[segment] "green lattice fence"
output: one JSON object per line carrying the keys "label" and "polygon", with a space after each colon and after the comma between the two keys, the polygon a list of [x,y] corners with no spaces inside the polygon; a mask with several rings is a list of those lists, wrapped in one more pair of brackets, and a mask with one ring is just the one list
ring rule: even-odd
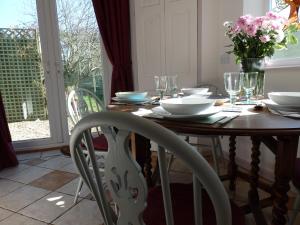
{"label": "green lattice fence", "polygon": [[39,53],[39,46],[36,31],[32,29],[16,29],[0,28],[0,89],[2,93],[7,116],[9,122],[13,122],[27,120],[46,119],[47,115],[43,81],[43,73],[41,63],[41,57]]}

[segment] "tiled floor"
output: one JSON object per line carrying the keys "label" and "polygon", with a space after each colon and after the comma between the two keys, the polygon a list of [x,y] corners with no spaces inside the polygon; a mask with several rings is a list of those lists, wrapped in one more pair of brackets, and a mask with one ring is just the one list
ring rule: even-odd
{"label": "tiled floor", "polygon": [[[103,220],[95,201],[93,201],[86,186],[84,186],[77,204],[73,203],[75,193],[79,179],[74,166],[70,158],[64,156],[58,151],[52,151],[50,152],[24,154],[18,156],[20,163],[18,167],[0,171],[0,225],[83,225],[98,225],[103,224]],[[192,181],[190,172],[178,160],[174,160],[170,174],[172,182],[183,182],[187,183]],[[244,204],[247,199],[248,184],[238,179],[237,185],[240,191],[230,196],[232,196],[237,204]],[[252,215],[246,215],[247,225],[255,224]],[[271,216],[271,209],[264,209],[268,220]],[[296,224],[300,224],[300,214],[298,220]],[[260,191],[261,196],[266,194]],[[226,181],[224,186],[227,187]]]}

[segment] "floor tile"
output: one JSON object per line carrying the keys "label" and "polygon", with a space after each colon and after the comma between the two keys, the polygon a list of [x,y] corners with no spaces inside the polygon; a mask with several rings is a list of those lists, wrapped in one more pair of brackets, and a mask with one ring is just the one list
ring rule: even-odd
{"label": "floor tile", "polygon": [[50,151],[46,151],[42,152],[42,154],[41,158],[45,159],[45,158],[57,156],[62,156],[62,154],[60,150],[52,150]]}
{"label": "floor tile", "polygon": [[48,168],[51,169],[55,170],[59,170],[63,167],[71,163],[72,163],[72,162],[71,158],[62,156],[58,157],[51,158],[50,160],[49,160],[45,162],[38,165],[40,167]]}
{"label": "floor tile", "polygon": [[55,225],[98,225],[103,223],[103,219],[97,205],[95,201],[87,200],[85,199],[81,201],[67,212],[60,217],[52,223]]}
{"label": "floor tile", "polygon": [[42,154],[42,152],[31,152],[33,153],[18,154],[17,155],[18,160],[21,162],[24,160],[38,158],[40,158]]}
{"label": "floor tile", "polygon": [[53,171],[54,170],[50,170],[50,169],[33,166],[31,166],[23,171],[18,173],[14,175],[9,177],[9,179],[20,182],[26,184],[27,184],[49,173]]}
{"label": "floor tile", "polygon": [[77,169],[74,163],[71,163],[67,165],[59,169],[59,170],[68,172],[73,173],[79,174],[78,173]]}
{"label": "floor tile", "polygon": [[5,209],[0,208],[0,221],[1,221],[13,214],[13,212]]}
{"label": "floor tile", "polygon": [[0,207],[11,210],[15,212],[27,206],[32,203],[41,198],[49,193],[49,191],[42,189],[34,187],[29,186],[25,186],[23,187],[18,189],[12,192],[7,195],[0,198]]}
{"label": "floor tile", "polygon": [[0,172],[0,178],[10,178],[12,176],[18,175],[19,173],[24,171],[26,169],[30,167],[29,165],[21,164],[19,164],[19,165],[15,167],[11,167],[3,170],[1,171]]}
{"label": "floor tile", "polygon": [[37,220],[20,215],[16,213],[12,215],[4,220],[0,222],[0,225],[47,225],[47,224]]}
{"label": "floor tile", "polygon": [[1,197],[21,187],[25,185],[23,184],[18,182],[10,181],[12,180],[2,179],[0,177],[0,197]]}
{"label": "floor tile", "polygon": [[68,183],[74,179],[78,177],[78,175],[77,174],[61,171],[59,171],[55,170],[31,182],[29,185],[36,187],[42,188],[48,190],[53,191],[63,186]]}
{"label": "floor tile", "polygon": [[72,196],[61,193],[56,192],[52,192],[41,199],[28,206],[20,211],[18,212],[21,214],[44,222],[49,223],[56,219],[70,208],[72,207],[74,198]]}
{"label": "floor tile", "polygon": [[[79,181],[79,178],[77,178],[67,184],[56,190],[58,192],[59,192],[75,196],[75,195]],[[80,197],[86,197],[90,192],[88,188],[84,183],[82,189],[80,193]]]}
{"label": "floor tile", "polygon": [[46,161],[46,160],[40,158],[36,158],[34,159],[30,159],[25,162],[24,163],[24,164],[32,166],[35,166],[40,164]]}

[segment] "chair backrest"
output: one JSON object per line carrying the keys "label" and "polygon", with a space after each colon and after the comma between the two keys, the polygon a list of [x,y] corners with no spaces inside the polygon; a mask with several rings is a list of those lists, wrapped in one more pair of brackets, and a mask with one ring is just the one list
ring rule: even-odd
{"label": "chair backrest", "polygon": [[[160,169],[161,182],[166,220],[168,225],[174,224],[170,191],[165,155],[165,149],[173,153],[193,170],[194,204],[195,216],[195,224],[201,224],[199,216],[202,212],[201,203],[201,188],[203,187],[209,195],[215,210],[217,225],[231,225],[231,208],[228,196],[222,183],[216,173],[198,151],[183,140],[178,137],[175,133],[147,119],[123,112],[102,112],[91,114],[80,120],[75,127],[71,136],[70,143],[70,147],[72,158],[75,163],[80,174],[92,193],[104,218],[105,225],[111,225],[115,224],[122,225],[140,225],[144,224],[142,215],[146,207],[147,195],[148,191],[146,182],[140,167],[132,157],[130,152],[129,139],[131,132],[141,135],[153,141],[159,145],[158,158]],[[110,150],[105,161],[105,180],[114,201],[117,205],[119,210],[117,214],[114,214],[107,200],[98,168],[89,129],[100,126],[108,141]],[[82,139],[86,142],[89,155],[93,170],[91,171],[82,150]]]}
{"label": "chair backrest", "polygon": [[92,92],[86,89],[82,88],[76,88],[69,93],[67,100],[67,106],[68,112],[74,125],[81,119],[85,116],[91,113],[103,111],[105,109],[104,105],[100,99]]}

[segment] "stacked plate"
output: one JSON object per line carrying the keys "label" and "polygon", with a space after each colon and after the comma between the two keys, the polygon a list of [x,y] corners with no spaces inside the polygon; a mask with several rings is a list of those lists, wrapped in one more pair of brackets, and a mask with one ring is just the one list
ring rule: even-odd
{"label": "stacked plate", "polygon": [[176,119],[185,118],[200,118],[207,117],[216,113],[219,112],[219,108],[213,107],[215,100],[203,98],[198,98],[184,97],[182,98],[174,98],[162,100],[160,102],[160,106],[156,107],[152,109],[153,112],[162,116],[166,118],[172,118]]}
{"label": "stacked plate", "polygon": [[269,99],[264,101],[264,102],[271,112],[285,116],[295,117],[300,118],[300,92],[269,92],[268,95]]}
{"label": "stacked plate", "polygon": [[151,99],[146,95],[149,93],[145,92],[138,92],[132,91],[134,92],[119,92],[115,93],[116,97],[111,98],[115,101],[122,103],[127,103],[136,104],[145,103],[151,101]]}

